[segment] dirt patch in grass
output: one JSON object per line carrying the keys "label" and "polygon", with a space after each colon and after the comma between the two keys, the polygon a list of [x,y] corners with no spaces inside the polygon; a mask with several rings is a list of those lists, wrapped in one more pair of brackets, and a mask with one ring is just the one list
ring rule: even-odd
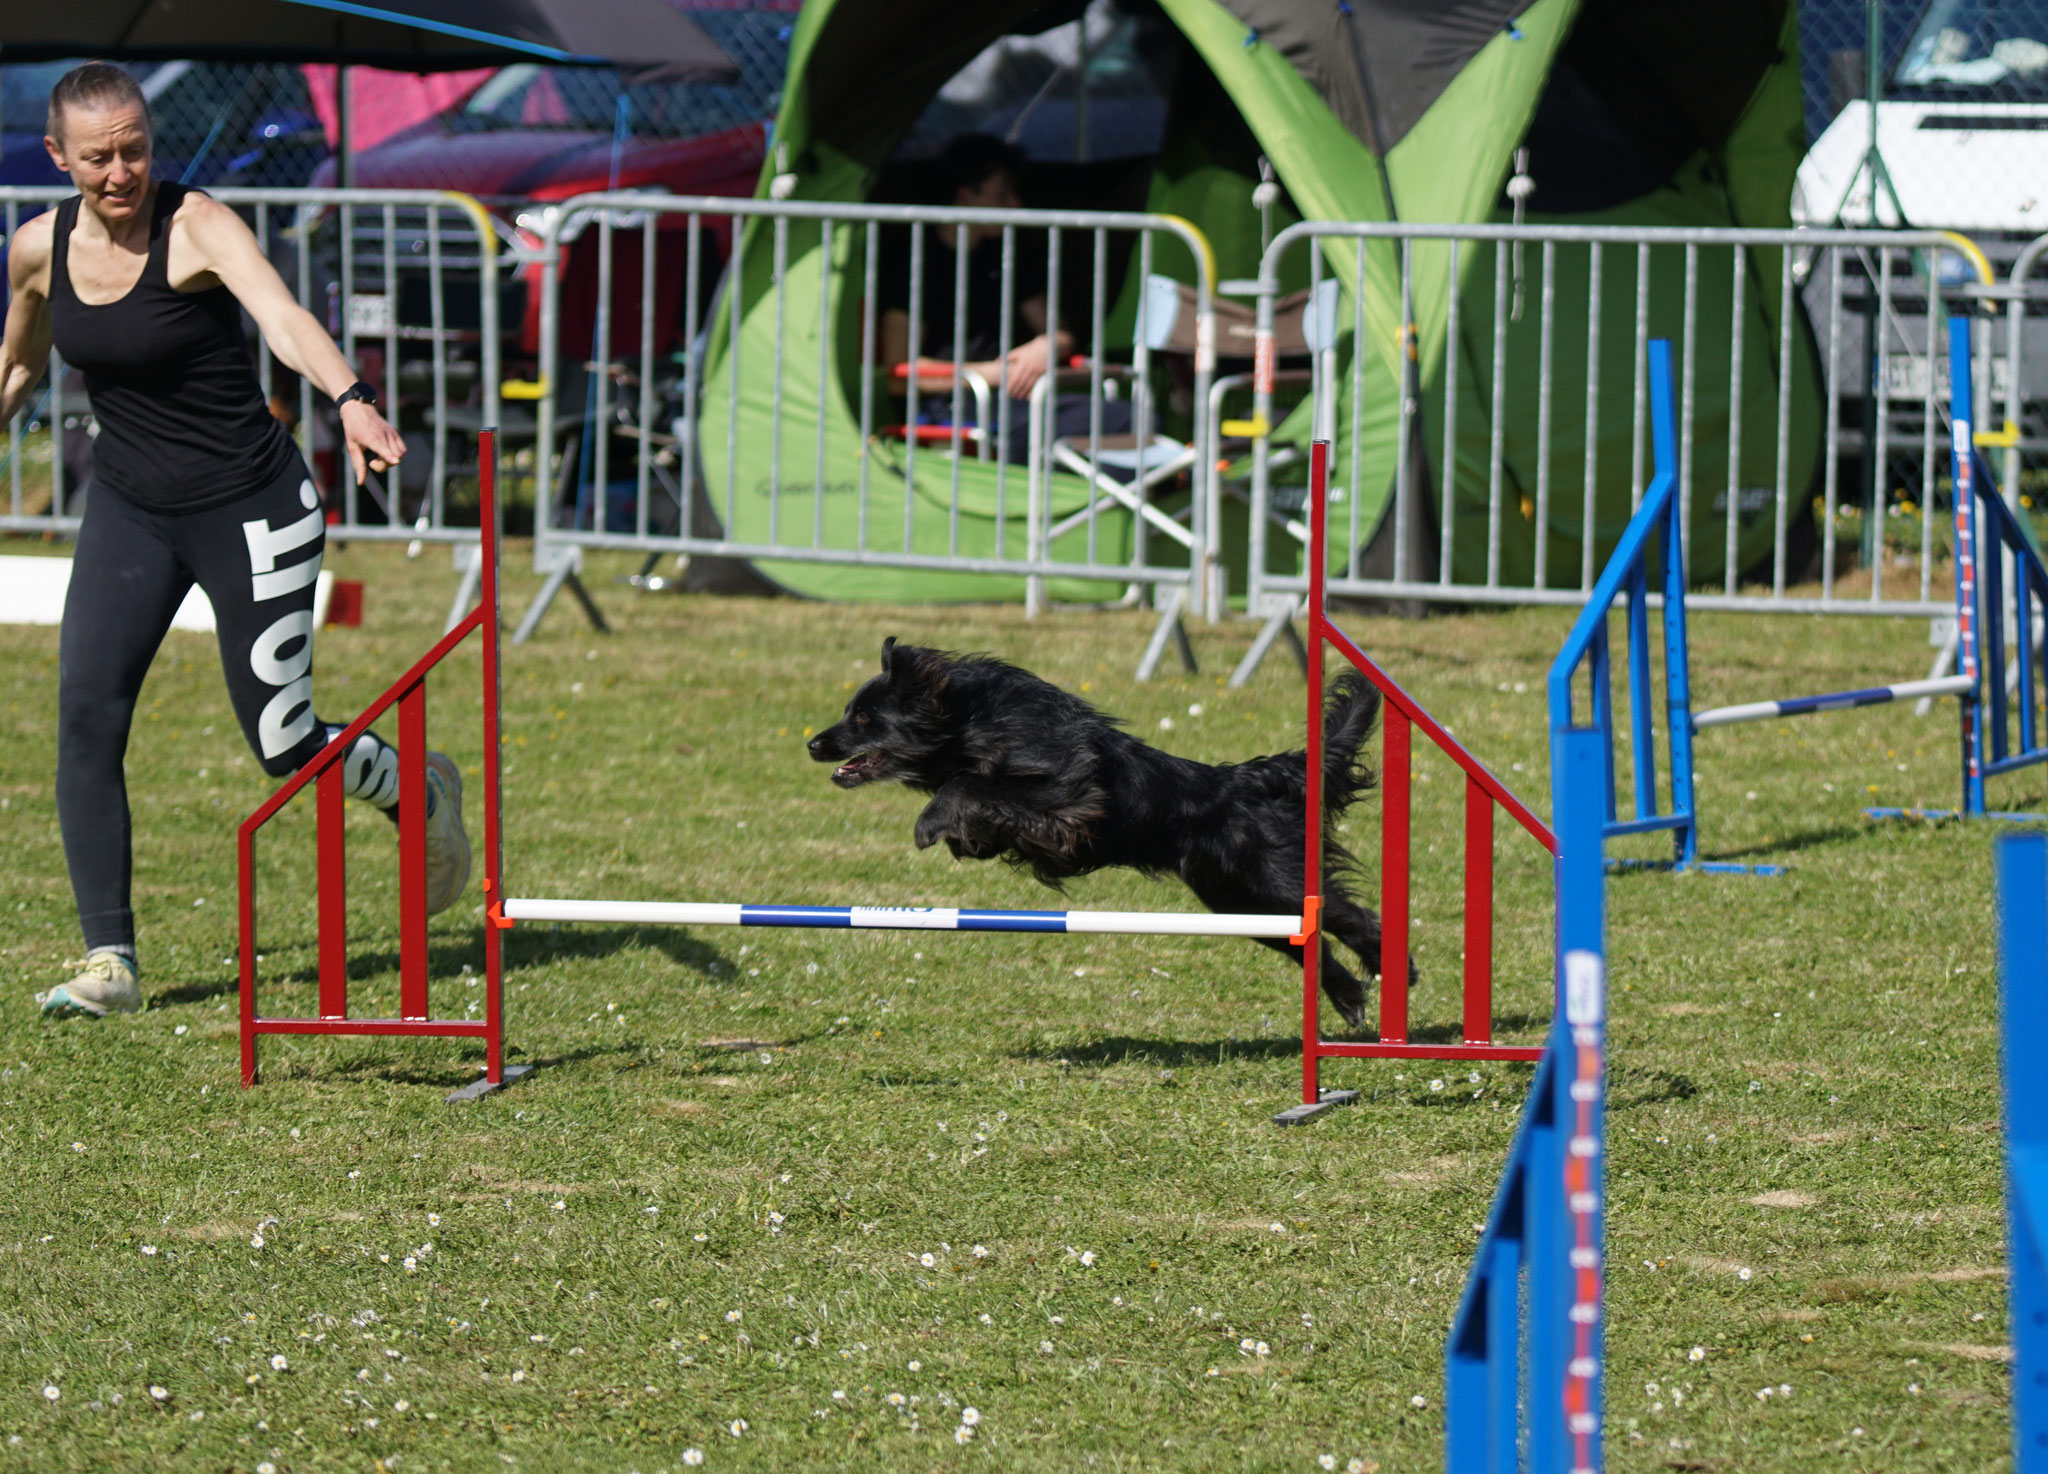
{"label": "dirt patch in grass", "polygon": [[1905,1349],[1947,1355],[1973,1361],[1999,1363],[2008,1363],[2014,1360],[2014,1349],[2009,1345],[1997,1345],[1963,1342],[1941,1343],[1908,1341],[1900,1343]]}
{"label": "dirt patch in grass", "polygon": [[1746,1199],[1753,1206],[1792,1209],[1801,1209],[1815,1206],[1819,1200],[1813,1195],[1800,1190],[1772,1190]]}

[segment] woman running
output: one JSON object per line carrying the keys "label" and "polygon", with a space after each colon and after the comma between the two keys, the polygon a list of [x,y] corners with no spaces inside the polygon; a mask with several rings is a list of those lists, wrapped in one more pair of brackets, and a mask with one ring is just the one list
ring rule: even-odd
{"label": "woman running", "polygon": [[[67,73],[52,90],[45,146],[80,194],[19,227],[8,250],[11,296],[0,353],[0,423],[11,419],[44,373],[52,345],[83,374],[96,422],[91,489],[76,546],[60,637],[57,809],[87,957],[38,999],[46,1014],[132,1012],[142,1007],[130,896],[130,818],[123,767],[134,707],[146,673],[179,604],[195,582],[212,602],[230,700],[265,773],[284,778],[312,759],[342,728],[314,716],[311,675],[314,586],[324,552],[324,515],[301,455],[267,410],[241,326],[246,308],[277,359],[334,398],[356,481],[401,459],[404,444],[316,318],[297,305],[240,217],[205,194],[151,178],[152,122],[136,80],[113,65],[92,62]],[[460,771],[443,753],[427,755],[427,907],[436,912],[453,903],[468,879],[470,848],[460,820]],[[343,760],[345,791],[396,816],[397,751],[367,732]]]}

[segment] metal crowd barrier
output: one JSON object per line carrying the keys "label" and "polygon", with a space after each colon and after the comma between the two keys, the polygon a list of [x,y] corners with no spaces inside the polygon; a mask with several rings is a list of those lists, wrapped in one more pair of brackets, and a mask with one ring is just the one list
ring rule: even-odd
{"label": "metal crowd barrier", "polygon": [[[1132,213],[941,208],[597,193],[545,211],[535,441],[540,480],[535,562],[547,581],[513,637],[523,641],[564,586],[598,619],[577,578],[585,548],[645,552],[648,575],[662,556],[791,568],[825,565],[1012,580],[1035,611],[1054,595],[1097,584],[1133,603],[1149,592],[1163,615],[1144,669],[1148,674],[1175,635],[1188,661],[1181,612],[1207,606],[1216,560],[1203,455],[1213,370],[1212,253],[1202,234],[1178,218]],[[973,235],[1001,243],[996,355],[977,371],[960,342],[919,344],[925,322],[968,319]],[[1013,394],[1011,350],[1026,341],[1016,309],[1042,295],[1047,335],[1070,331],[1076,342],[1026,398]],[[903,311],[916,374],[883,363],[885,312]],[[595,255],[595,300],[573,300],[572,258],[584,270]],[[927,279],[950,281],[950,304],[926,300]],[[1128,434],[1111,433],[1111,418],[1128,415]],[[1166,272],[1192,279],[1184,294]],[[952,265],[925,269],[942,250]]]}
{"label": "metal crowd barrier", "polygon": [[[1937,580],[1946,392],[1942,321],[1979,296],[1996,296],[1988,264],[1972,242],[1947,232],[1307,223],[1280,232],[1266,252],[1257,283],[1260,344],[1251,487],[1249,609],[1281,619],[1302,597],[1300,495],[1278,472],[1314,433],[1335,438],[1348,553],[1330,572],[1331,595],[1448,603],[1582,603],[1648,482],[1647,343],[1654,334],[1679,344],[1679,494],[1693,564],[1719,586],[1692,600],[1700,608],[1938,616],[1948,600]],[[1285,378],[1282,277],[1306,252],[1307,401],[1283,418],[1276,382]],[[1887,529],[1869,516],[1870,467],[1898,549],[1884,557]],[[1417,322],[1448,349],[1419,362]],[[1860,509],[1861,554],[1840,539]],[[1864,348],[1874,327],[1879,352],[1874,376]],[[1820,525],[1809,538],[1799,521],[1817,511]],[[1817,394],[1811,389],[1810,351],[1820,362]]]}
{"label": "metal crowd barrier", "polygon": [[[208,192],[241,213],[298,301],[325,324],[363,377],[379,389],[382,409],[413,447],[398,473],[356,488],[324,397],[280,366],[258,336],[257,371],[263,391],[290,414],[295,438],[327,500],[334,537],[459,544],[458,559],[478,542],[473,508],[450,517],[451,486],[462,500],[477,481],[475,438],[499,401],[502,306],[518,300],[520,252],[500,249],[514,237],[473,198],[454,191],[218,188]],[[82,475],[88,467],[89,410],[81,384],[53,351],[49,374],[28,407],[16,415],[3,442],[0,530],[68,534],[76,532]],[[0,188],[0,224],[9,240],[24,219],[70,196],[61,189]]]}

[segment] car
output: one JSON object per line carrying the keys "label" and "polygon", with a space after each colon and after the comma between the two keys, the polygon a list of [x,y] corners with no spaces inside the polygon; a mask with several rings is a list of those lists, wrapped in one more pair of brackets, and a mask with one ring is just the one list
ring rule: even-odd
{"label": "car", "polygon": [[[603,191],[751,197],[765,161],[797,4],[787,1],[749,9],[691,9],[691,13],[739,63],[741,75],[734,84],[632,83],[611,67],[575,68],[521,62],[499,69],[456,103],[356,156],[352,182],[363,189],[450,189],[476,196],[498,216],[505,245],[538,248],[546,207],[576,195]],[[560,340],[586,356],[595,314],[595,243],[571,239],[564,271],[568,280]],[[539,268],[531,265],[501,292],[500,319],[514,354],[530,357],[539,351]],[[656,276],[665,341],[672,347],[682,324],[680,293],[687,221],[662,218]],[[355,226],[358,290],[381,296],[382,224],[365,211]],[[396,310],[401,327],[425,326],[425,278],[413,272],[400,283]],[[473,329],[477,321],[476,279],[450,276],[444,308]],[[614,307],[623,320],[638,321],[637,254],[614,282]],[[424,251],[424,218],[416,213],[399,217],[399,259],[417,259]],[[722,220],[705,232],[716,255],[705,263],[703,281],[713,282],[730,242]],[[314,186],[329,187],[339,176],[332,160],[313,176]]]}
{"label": "car", "polygon": [[[1821,227],[1838,224],[1954,230],[1968,235],[2002,283],[2025,244],[2048,231],[2048,0],[1932,0],[1923,6],[1884,81],[1875,112],[1875,142],[1889,188],[1872,192],[1872,110],[1867,98],[1848,99],[1814,144],[1798,171],[1792,204],[1795,225]],[[1927,431],[1923,410],[1929,390],[1944,404],[1949,389],[1945,354],[1929,356],[1919,338],[1929,291],[1938,288],[1952,305],[1979,277],[1962,251],[1895,256],[1891,300],[1877,304],[1874,257],[1832,258],[1841,266],[1839,442],[1850,463],[1844,485],[1860,485],[1868,474],[1861,462],[1866,440],[1876,433],[1875,396],[1865,392],[1881,372],[1887,406],[1885,434],[1896,449],[1918,446]],[[2014,366],[2001,351],[1993,360],[1988,404],[1978,418],[1992,429],[2017,429],[2020,449],[2031,456],[2048,447],[2048,317],[2027,315],[2017,426],[2006,426]],[[1826,355],[1834,282],[1823,264],[1802,276],[1805,307]],[[1911,340],[1902,327],[1886,333],[1882,368],[1867,364],[1866,321],[1883,305],[1889,321],[1913,324]],[[1900,491],[1897,466],[1888,468],[1887,495]],[[1909,484],[1906,494],[1923,499],[1927,488]]]}

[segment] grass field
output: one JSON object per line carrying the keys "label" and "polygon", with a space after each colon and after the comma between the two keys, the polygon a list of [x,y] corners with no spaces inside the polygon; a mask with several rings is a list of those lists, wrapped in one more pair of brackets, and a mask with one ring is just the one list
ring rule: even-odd
{"label": "grass field", "polygon": [[[1262,948],[1226,941],[519,927],[506,935],[510,1055],[543,1068],[481,1104],[444,1105],[480,1054],[449,1043],[270,1041],[258,1089],[236,1088],[233,825],[269,791],[232,724],[210,639],[173,633],[145,690],[130,762],[147,1011],[130,1019],[45,1023],[29,1001],[78,947],[52,802],[57,632],[0,629],[0,832],[7,846],[0,962],[0,1468],[681,1470],[704,1469],[1304,1470],[1429,1470],[1441,1461],[1441,1341],[1529,1079],[1526,1067],[1347,1064],[1328,1071],[1364,1100],[1297,1133],[1267,1124],[1297,1087],[1297,977]],[[1954,717],[1888,709],[1710,733],[1699,743],[1708,853],[1790,863],[1782,880],[1620,875],[1609,886],[1612,989],[1609,1444],[1614,1469],[1935,1470],[2000,1467],[2009,1434],[1988,832],[1863,821],[1861,804],[1954,802]],[[871,669],[882,634],[1002,653],[1094,698],[1173,751],[1222,760],[1299,743],[1301,684],[1281,662],[1240,693],[1221,685],[1249,632],[1196,628],[1202,675],[1132,684],[1145,617],[1070,611],[1028,623],[1016,608],[882,609],[632,595],[602,559],[592,579],[619,632],[594,637],[566,603],[506,662],[508,877],[516,895],[1059,906],[1023,876],[912,849],[913,793],[835,790],[800,745]],[[1548,810],[1541,680],[1566,616],[1534,611],[1344,624],[1543,813]],[[1695,616],[1699,706],[1923,674],[1924,625]],[[366,625],[321,636],[322,712],[345,718],[432,639],[455,584],[445,559],[351,547],[329,565],[368,584]],[[1431,754],[1416,790],[1419,1019],[1442,1037],[1457,1018],[1457,787]],[[1533,1042],[1548,1021],[1548,863],[1507,825],[1499,833],[1501,1034]],[[267,1006],[312,1009],[311,816],[294,815],[262,847]],[[396,986],[392,838],[378,816],[352,817],[357,1011],[389,1010]],[[434,926],[437,1012],[475,1008],[481,952],[475,892]],[[434,685],[431,730],[473,772],[479,753],[472,652]],[[1107,874],[1072,886],[1072,906],[1193,908],[1175,887]],[[2000,807],[2041,807],[2039,778],[1998,784]],[[1368,799],[1351,832],[1369,851],[1378,816]]]}

